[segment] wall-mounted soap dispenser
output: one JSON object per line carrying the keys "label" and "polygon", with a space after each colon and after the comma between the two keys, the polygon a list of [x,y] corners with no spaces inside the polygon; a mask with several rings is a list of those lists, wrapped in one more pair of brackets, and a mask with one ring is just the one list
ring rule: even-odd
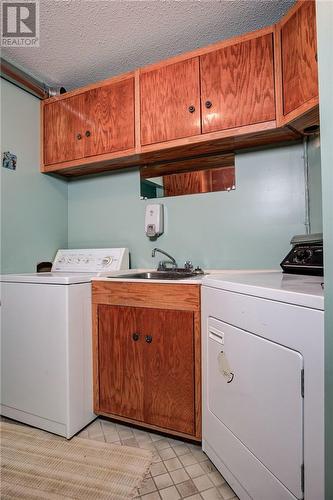
{"label": "wall-mounted soap dispenser", "polygon": [[163,204],[149,204],[146,206],[145,221],[145,233],[149,238],[153,238],[157,237],[163,233],[164,229]]}

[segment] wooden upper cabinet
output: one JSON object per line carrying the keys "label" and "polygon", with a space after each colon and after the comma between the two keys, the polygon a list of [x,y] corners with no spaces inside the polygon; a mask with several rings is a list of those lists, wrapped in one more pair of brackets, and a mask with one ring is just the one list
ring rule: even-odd
{"label": "wooden upper cabinet", "polygon": [[131,149],[135,147],[134,120],[134,76],[112,83],[91,89],[71,97],[63,97],[58,100],[45,104],[43,121],[44,125],[44,161],[45,165],[58,163],[80,159],[87,157]]}
{"label": "wooden upper cabinet", "polygon": [[[319,109],[315,9],[315,0],[298,0],[282,20],[273,26],[217,43],[123,75],[42,102],[43,115],[43,160],[40,170],[74,176],[170,160],[232,151],[298,140],[301,134],[316,130],[319,123]],[[191,183],[200,184],[199,174],[196,179],[192,176]]]}
{"label": "wooden upper cabinet", "polygon": [[140,75],[141,119],[141,144],[145,145],[193,136],[201,133],[199,61],[198,56],[177,63],[166,65],[162,64],[154,69],[143,70]]}
{"label": "wooden upper cabinet", "polygon": [[282,68],[282,83],[283,115],[285,116],[303,106],[305,112],[307,107],[306,102],[311,106],[317,103],[318,95],[317,43],[316,38],[316,22],[315,1],[311,0],[298,2],[291,15],[287,15],[280,25],[281,60]]}
{"label": "wooden upper cabinet", "polygon": [[219,50],[200,56],[201,92],[202,120],[202,132],[206,133],[253,124],[275,120],[274,68],[273,63],[273,35],[270,33],[263,36],[259,36],[246,41],[227,46]]}
{"label": "wooden upper cabinet", "polygon": [[134,132],[134,78],[129,78],[113,84],[107,85],[90,90],[85,93],[85,117],[86,123],[85,138],[85,156],[90,156],[108,153],[134,148],[135,143]]}
{"label": "wooden upper cabinet", "polygon": [[84,106],[84,95],[80,94],[75,96],[46,104],[44,107],[44,115],[43,119],[44,127],[43,135],[44,157],[44,163],[47,165],[83,158],[84,154],[84,145],[83,138],[84,122],[83,118]]}

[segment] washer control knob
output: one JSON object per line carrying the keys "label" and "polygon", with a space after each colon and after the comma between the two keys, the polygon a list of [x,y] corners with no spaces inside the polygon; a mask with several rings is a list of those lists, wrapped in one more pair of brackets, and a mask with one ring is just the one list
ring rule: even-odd
{"label": "washer control knob", "polygon": [[105,267],[111,264],[112,262],[112,258],[111,256],[107,256],[102,259],[102,266]]}

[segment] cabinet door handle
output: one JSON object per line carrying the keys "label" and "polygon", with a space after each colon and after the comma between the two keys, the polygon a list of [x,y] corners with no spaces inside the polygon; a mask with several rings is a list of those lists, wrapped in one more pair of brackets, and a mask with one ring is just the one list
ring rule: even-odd
{"label": "cabinet door handle", "polygon": [[133,333],[132,338],[134,341],[138,341],[140,337],[141,336],[137,333]]}
{"label": "cabinet door handle", "polygon": [[205,106],[208,110],[209,109],[212,107],[212,102],[208,100],[208,101],[205,102]]}
{"label": "cabinet door handle", "polygon": [[194,113],[195,111],[195,106],[191,105],[190,105],[188,109],[188,110],[190,113]]}
{"label": "cabinet door handle", "polygon": [[81,133],[77,134],[77,140],[81,140],[82,139],[82,135],[80,134]]}
{"label": "cabinet door handle", "polygon": [[151,343],[153,339],[152,340],[152,336],[148,335],[145,337],[145,339],[147,343]]}
{"label": "cabinet door handle", "polygon": [[91,135],[91,133],[88,129],[85,133],[86,138],[87,137],[90,137]]}

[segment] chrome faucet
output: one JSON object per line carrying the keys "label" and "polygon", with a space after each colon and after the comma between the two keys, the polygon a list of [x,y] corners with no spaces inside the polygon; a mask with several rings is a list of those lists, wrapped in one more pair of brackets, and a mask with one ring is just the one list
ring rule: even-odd
{"label": "chrome faucet", "polygon": [[178,266],[176,261],[171,255],[164,251],[158,248],[154,248],[152,251],[152,257],[155,257],[156,252],[158,252],[166,256],[170,260],[163,260],[159,262],[157,270],[161,271],[169,269],[167,264],[171,264],[171,269],[176,269]]}

